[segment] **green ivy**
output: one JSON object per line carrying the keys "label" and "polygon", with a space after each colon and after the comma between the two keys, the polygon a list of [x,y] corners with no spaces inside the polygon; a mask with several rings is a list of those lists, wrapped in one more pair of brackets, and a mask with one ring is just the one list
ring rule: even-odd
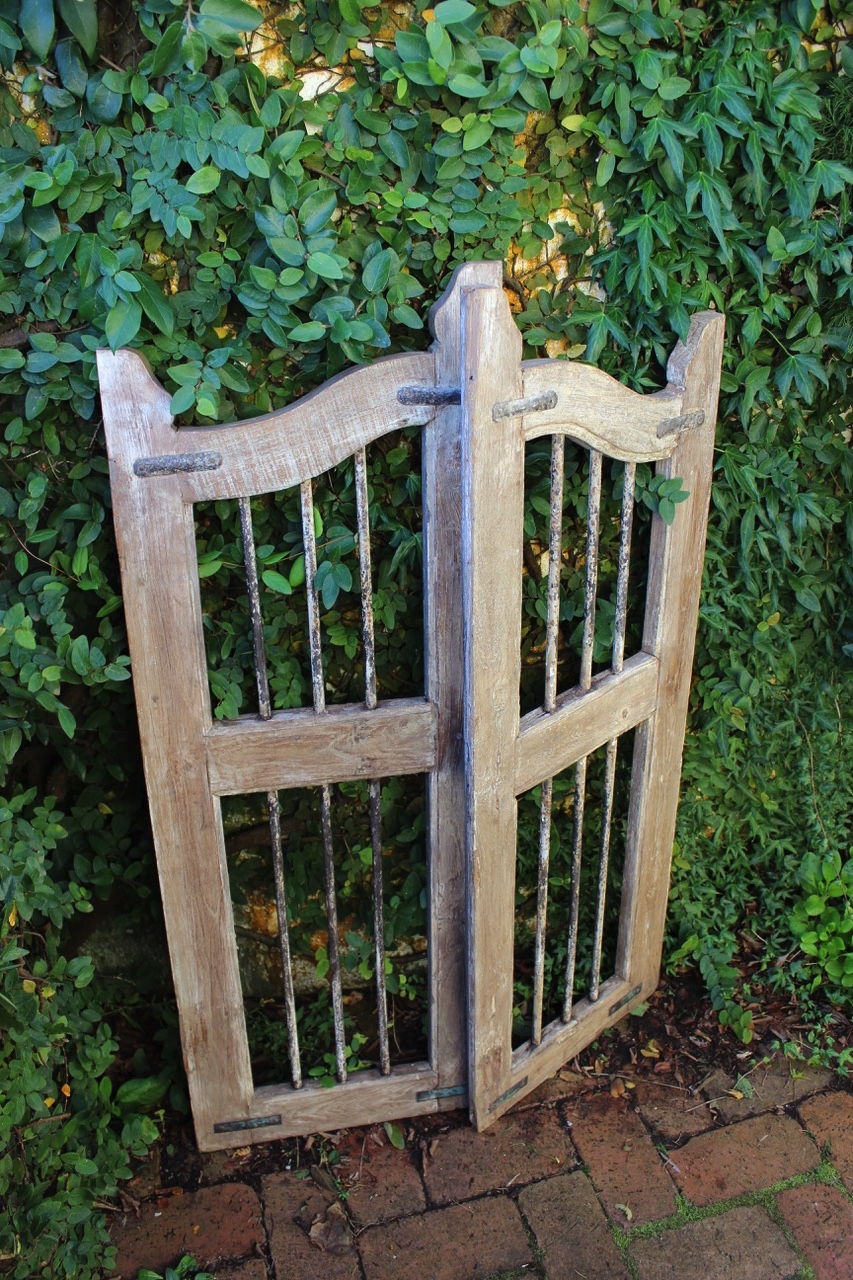
{"label": "green ivy", "polygon": [[[426,314],[457,262],[499,258],[528,356],[564,354],[596,363],[638,391],[659,389],[667,355],[697,309],[715,307],[728,313],[716,470],[670,914],[670,963],[695,959],[728,1022],[744,1039],[763,981],[806,1003],[819,973],[837,979],[834,999],[849,1001],[837,955],[799,926],[838,909],[850,854],[853,463],[848,373],[853,342],[853,93],[849,0],[704,0],[544,0],[371,7],[358,0],[311,0],[262,12],[243,0],[131,0],[99,10],[96,0],[0,0],[0,456],[0,682],[2,989],[4,1076],[15,1082],[1,1109],[0,1194],[16,1197],[0,1250],[16,1275],[95,1275],[105,1228],[95,1208],[154,1131],[139,1109],[128,1120],[110,1083],[117,1046],[81,950],[83,912],[150,926],[157,899],[132,703],[94,360],[98,346],[134,346],[146,356],[182,422],[226,422],[281,408],[347,366],[427,344]],[[386,690],[417,690],[422,665],[417,440],[402,434],[370,458],[376,518],[377,661]],[[213,504],[197,513],[207,645],[216,714],[229,717],[252,704],[251,658],[237,585],[239,546],[234,506]],[[352,484],[344,468],[316,485],[328,684],[340,700],[359,685]],[[297,706],[311,687],[290,596],[304,573],[294,500],[254,502],[276,706]],[[523,698],[540,687],[547,452],[532,446],[528,459]],[[418,928],[423,916],[423,799],[391,783],[382,803],[397,815],[391,934]],[[339,887],[353,907],[351,967],[369,966],[359,925],[360,797],[354,790],[339,820],[351,843]],[[681,487],[639,472],[638,533],[652,509],[677,520]],[[568,678],[583,571],[567,550],[561,604]],[[567,503],[581,537],[586,484],[582,461],[567,459]],[[611,573],[605,536],[597,659],[606,660]],[[747,993],[736,956],[745,933],[759,950]],[[158,1081],[156,1063],[135,1076]]]}

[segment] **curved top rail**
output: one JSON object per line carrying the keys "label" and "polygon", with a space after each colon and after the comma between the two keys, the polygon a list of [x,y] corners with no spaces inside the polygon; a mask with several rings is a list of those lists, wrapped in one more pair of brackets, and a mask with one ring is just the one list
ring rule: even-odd
{"label": "curved top rail", "polygon": [[152,375],[146,362],[136,351],[98,351],[98,368],[105,413],[105,428],[110,462],[129,477],[174,476],[186,502],[254,495],[289,488],[323,472],[354,454],[359,448],[397,428],[426,424],[436,413],[436,405],[403,405],[397,397],[401,385],[435,386],[435,355],[431,352],[394,355],[342,373],[288,407],[258,418],[212,427],[175,428],[169,408],[170,396]]}
{"label": "curved top rail", "polygon": [[558,360],[533,360],[523,362],[524,400],[536,400],[549,406],[524,416],[523,427],[526,440],[549,434],[564,434],[579,443],[625,462],[646,462],[664,459],[672,454],[682,431],[701,424],[698,414],[681,415],[685,373],[707,324],[719,321],[720,313],[709,311],[693,316],[686,342],[678,342],[667,364],[668,385],[662,392],[646,395],[634,392],[603,371],[578,362]]}

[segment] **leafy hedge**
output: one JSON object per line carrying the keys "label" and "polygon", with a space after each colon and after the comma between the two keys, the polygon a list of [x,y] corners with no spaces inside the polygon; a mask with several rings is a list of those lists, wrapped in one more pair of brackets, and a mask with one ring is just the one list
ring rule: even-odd
{"label": "leafy hedge", "polygon": [[[348,364],[425,343],[424,315],[457,261],[499,256],[529,356],[564,352],[599,364],[638,390],[659,387],[666,355],[696,309],[718,306],[729,314],[714,496],[674,877],[670,960],[696,957],[723,1018],[748,1040],[756,1002],[732,962],[744,940],[808,1011],[816,983],[842,1008],[853,985],[850,854],[853,487],[850,398],[853,100],[847,0],[708,0],[694,7],[656,0],[562,0],[367,8],[358,0],[314,0],[261,13],[239,0],[148,0],[96,10],[95,0],[1,0],[0,356],[3,444],[0,612],[2,924],[0,1190],[11,1210],[0,1231],[0,1251],[14,1275],[97,1275],[105,1234],[97,1209],[155,1130],[140,1109],[163,1091],[135,1080],[114,1089],[116,1043],[103,1019],[107,991],[78,956],[79,915],[102,905],[139,923],[157,909],[136,740],[93,355],[103,343],[140,347],[186,422],[229,420],[281,407]],[[417,578],[418,540],[407,518],[413,462],[405,439],[388,452],[373,481],[402,500],[388,505],[380,583],[390,624],[414,636],[404,582]],[[352,659],[347,548],[327,549],[326,623]],[[227,609],[216,638],[221,713],[234,713],[246,685],[249,654],[227,631]],[[219,543],[209,542],[210,590],[227,600],[228,512]],[[298,700],[299,670],[275,689],[279,706]],[[264,566],[290,584],[298,556]],[[844,1058],[825,1020],[820,1043]]]}

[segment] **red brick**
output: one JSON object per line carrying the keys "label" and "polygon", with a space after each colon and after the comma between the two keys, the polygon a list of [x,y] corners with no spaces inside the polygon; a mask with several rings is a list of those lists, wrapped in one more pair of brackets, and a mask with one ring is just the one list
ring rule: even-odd
{"label": "red brick", "polygon": [[809,1184],[790,1189],[778,1194],[778,1205],[798,1245],[815,1274],[815,1280],[853,1280],[853,1207],[841,1189],[820,1184]]}
{"label": "red brick", "polygon": [[429,1198],[434,1205],[453,1203],[512,1186],[517,1187],[573,1166],[577,1161],[567,1129],[557,1114],[552,1112],[524,1111],[499,1119],[489,1130],[479,1134],[467,1125],[439,1136],[433,1155],[425,1157],[424,1179]]}
{"label": "red brick", "polygon": [[396,1149],[386,1141],[381,1146],[371,1133],[363,1141],[359,1155],[342,1158],[338,1168],[348,1192],[347,1208],[357,1226],[364,1227],[426,1210],[426,1199],[420,1174],[414,1166],[412,1148]]}
{"label": "red brick", "polygon": [[424,1280],[428,1276],[442,1280],[480,1280],[484,1277],[532,1263],[530,1248],[517,1207],[507,1195],[450,1207],[368,1229],[358,1238],[366,1280]]}
{"label": "red brick", "polygon": [[234,1183],[205,1188],[194,1193],[164,1197],[142,1204],[138,1218],[127,1216],[119,1220],[111,1231],[112,1242],[118,1247],[115,1272],[123,1277],[134,1278],[142,1267],[158,1271],[177,1262],[183,1254],[191,1254],[202,1266],[211,1266],[223,1259],[237,1259],[253,1254],[264,1238],[259,1201],[254,1191],[244,1184]]}
{"label": "red brick", "polygon": [[702,1100],[687,1092],[665,1087],[650,1080],[638,1080],[632,1093],[632,1098],[642,1119],[653,1132],[667,1143],[675,1143],[704,1131],[713,1126],[714,1117],[710,1109]]}
{"label": "red brick", "polygon": [[732,1209],[727,1213],[691,1223],[677,1230],[665,1231],[659,1236],[632,1244],[631,1253],[638,1266],[640,1280],[787,1280],[801,1272],[800,1260],[787,1242],[782,1231],[759,1206]]}
{"label": "red brick", "polygon": [[301,1280],[360,1280],[360,1271],[354,1245],[344,1254],[334,1254],[322,1250],[309,1237],[310,1228],[317,1218],[322,1218],[338,1199],[333,1193],[317,1186],[309,1179],[302,1180],[289,1173],[271,1175],[263,1179],[262,1191],[265,1207],[265,1220],[272,1259],[276,1274],[280,1277],[297,1277]]}
{"label": "red brick", "polygon": [[832,1092],[810,1100],[799,1107],[800,1117],[822,1148],[828,1145],[830,1160],[841,1175],[847,1189],[853,1191],[853,1096],[845,1092]]}
{"label": "red brick", "polygon": [[545,1081],[513,1107],[513,1114],[534,1106],[548,1105],[594,1092],[601,1087],[601,1077],[590,1076],[567,1069],[563,1069]]}
{"label": "red brick", "polygon": [[815,1144],[796,1122],[787,1116],[774,1114],[747,1120],[694,1138],[672,1156],[680,1171],[680,1184],[684,1193],[694,1204],[702,1206],[758,1190],[793,1176],[809,1172],[819,1164],[820,1156]]}
{"label": "red brick", "polygon": [[769,1062],[760,1064],[746,1076],[752,1094],[739,1099],[729,1093],[736,1087],[737,1079],[720,1070],[715,1071],[704,1083],[703,1092],[708,1099],[713,1101],[713,1108],[723,1120],[731,1121],[743,1119],[792,1104],[828,1086],[832,1080],[832,1072],[822,1068],[805,1067],[793,1074],[790,1060],[778,1055]]}
{"label": "red brick", "polygon": [[[571,1104],[567,1110],[572,1126],[572,1137],[598,1191],[607,1214],[625,1226],[629,1220],[635,1226],[671,1215],[676,1209],[675,1189],[662,1160],[638,1116],[629,1109],[625,1098],[614,1099],[608,1094]],[[617,1206],[625,1206],[631,1213],[630,1220],[624,1209]]]}
{"label": "red brick", "polygon": [[519,1197],[519,1206],[533,1231],[539,1246],[544,1252],[543,1266],[548,1280],[577,1280],[578,1275],[594,1277],[598,1280],[627,1280],[628,1272],[611,1235],[606,1217],[587,1177],[581,1171],[568,1175],[551,1178],[525,1189]]}

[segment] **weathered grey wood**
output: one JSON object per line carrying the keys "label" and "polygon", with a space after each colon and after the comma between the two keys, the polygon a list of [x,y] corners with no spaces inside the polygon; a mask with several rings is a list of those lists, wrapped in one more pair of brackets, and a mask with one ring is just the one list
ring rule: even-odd
{"label": "weathered grey wood", "polygon": [[462,468],[463,482],[463,570],[465,670],[465,758],[467,798],[469,1020],[469,1108],[478,1129],[491,1122],[497,1101],[511,1085],[513,984],[512,944],[515,911],[514,890],[517,812],[515,798],[515,747],[519,722],[524,446],[520,417],[492,420],[495,401],[509,401],[521,396],[521,340],[501,288],[467,289],[463,296]]}
{"label": "weathered grey wood", "polygon": [[99,352],[99,370],[125,606],[142,748],[173,974],[181,1021],[182,1045],[199,1143],[210,1141],[213,1123],[224,1113],[243,1117],[251,1112],[253,1093],[219,803],[207,784],[202,736],[211,723],[200,605],[193,511],[182,501],[180,475],[145,481],[132,476],[133,458],[158,452],[171,432],[167,396],[160,394],[138,360],[126,361]]}
{"label": "weathered grey wood", "polygon": [[213,724],[204,740],[211,789],[217,794],[241,794],[251,790],[286,789],[367,778],[429,772],[434,766],[436,755],[437,716],[435,707],[422,699],[403,699],[380,704],[372,712],[358,705],[331,706],[321,716],[309,709],[276,712],[268,722],[249,717]]}
{"label": "weathered grey wood", "polygon": [[[501,288],[500,263],[459,267],[431,321],[436,344],[428,355],[394,357],[343,375],[284,412],[227,428],[174,430],[167,395],[135,353],[98,353],[130,645],[147,781],[198,1144],[208,1149],[464,1105],[467,1080],[474,1123],[486,1126],[653,989],[657,979],[707,514],[723,322],[716,314],[699,317],[669,363],[669,388],[658,396],[639,397],[598,371],[564,362],[520,362],[521,344]],[[319,1086],[252,1088],[218,796],[411,773],[428,776],[430,1063],[359,1073],[330,1091]],[[302,484],[398,425],[427,424],[423,437],[426,667],[426,698],[325,709],[320,670],[313,709],[212,723],[201,622],[192,502],[203,498],[244,496]],[[627,462],[657,460],[662,474],[681,476],[691,496],[669,529],[654,517],[643,651],[615,670],[519,720],[524,441],[543,434],[563,434]],[[605,976],[596,1001],[578,1001],[567,1026],[560,1018],[542,1030],[541,1044],[511,1051],[517,794],[565,769],[632,727],[637,729],[616,975]]]}
{"label": "weathered grey wood", "polygon": [[434,406],[401,406],[395,393],[402,382],[434,382],[435,361],[432,352],[389,356],[370,366],[348,370],[280,412],[226,426],[174,429],[169,409],[170,397],[152,376],[144,359],[134,351],[99,352],[99,370],[108,371],[116,396],[131,378],[139,389],[146,388],[145,405],[157,406],[157,435],[128,459],[130,466],[138,457],[213,452],[222,458],[216,470],[205,470],[181,475],[181,491],[186,502],[260,494],[296,486],[352,456],[356,450],[396,428],[427,423],[435,412]]}
{"label": "weathered grey wood", "polygon": [[[427,781],[429,884],[429,942],[434,961],[430,966],[429,1012],[433,1063],[444,1089],[467,1084],[467,1038],[465,860],[465,792],[463,742],[463,687],[461,479],[460,406],[449,402],[439,408],[422,435],[424,583],[426,692],[436,712],[435,766]],[[461,386],[462,337],[461,322],[463,289],[482,284],[499,290],[502,276],[501,262],[468,263],[455,270],[444,295],[429,317],[435,341],[435,382],[440,386]],[[454,1094],[441,1103],[444,1108],[462,1105]]]}
{"label": "weathered grey wood", "polygon": [[704,414],[704,424],[680,435],[673,455],[657,468],[666,477],[680,476],[691,498],[678,507],[673,525],[667,526],[656,516],[653,522],[643,647],[659,661],[657,712],[636,735],[617,970],[631,982],[651,991],[656,984],[659,971],[701,583],[713,462],[714,438],[725,322],[720,313],[706,312],[693,317],[686,344],[679,342],[666,369],[670,386],[683,397],[684,414]]}
{"label": "weathered grey wood", "polygon": [[671,386],[662,394],[644,396],[632,391],[601,370],[578,362],[546,359],[526,361],[522,364],[524,396],[544,397],[549,392],[556,396],[556,404],[551,408],[524,415],[524,437],[529,440],[546,434],[563,433],[581,444],[626,462],[653,461],[671,456],[678,437],[666,431],[667,424],[683,415],[681,388]]}
{"label": "weathered grey wood", "polygon": [[517,748],[515,791],[517,795],[539,784],[545,776],[555,775],[596,750],[612,737],[628,731],[649,717],[654,709],[658,683],[658,662],[652,655],[641,653],[630,659],[620,673],[603,673],[593,679],[590,691],[571,689],[558,697],[556,711],[549,713],[537,708],[521,719]]}

